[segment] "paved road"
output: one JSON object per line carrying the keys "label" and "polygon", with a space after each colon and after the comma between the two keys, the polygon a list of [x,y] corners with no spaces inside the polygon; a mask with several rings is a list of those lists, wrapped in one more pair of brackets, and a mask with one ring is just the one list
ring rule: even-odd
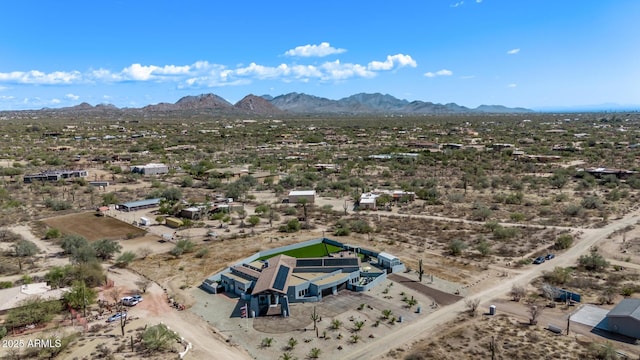
{"label": "paved road", "polygon": [[[558,266],[573,266],[581,254],[585,253],[600,240],[606,239],[608,235],[629,225],[635,225],[640,219],[640,211],[636,210],[624,217],[614,221],[605,227],[597,229],[573,229],[583,231],[582,238],[571,248],[551,261],[546,262],[540,265],[530,265],[525,271],[494,286],[483,290],[469,298],[474,299],[480,299],[481,303],[480,307],[486,307],[494,298],[502,296],[508,293],[514,284],[524,284],[541,275],[543,271],[549,271]],[[441,327],[448,322],[453,321],[459,313],[465,311],[465,302],[460,301],[452,305],[443,307],[439,310],[385,336],[375,340],[366,346],[346,355],[343,359],[376,359],[390,350],[437,333]]]}

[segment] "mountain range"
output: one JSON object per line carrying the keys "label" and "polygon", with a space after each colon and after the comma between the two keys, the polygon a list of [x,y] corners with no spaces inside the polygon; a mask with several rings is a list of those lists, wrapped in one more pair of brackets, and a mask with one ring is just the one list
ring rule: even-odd
{"label": "mountain range", "polygon": [[145,106],[141,108],[118,108],[109,104],[102,104],[94,106],[84,103],[71,107],[55,109],[42,109],[49,111],[61,111],[146,112],[152,113],[177,111],[227,113],[265,115],[269,116],[291,114],[333,114],[337,115],[362,114],[401,114],[410,115],[433,114],[462,114],[485,113],[526,113],[535,111],[524,108],[510,108],[500,105],[482,105],[475,108],[470,108],[453,103],[441,104],[429,102],[400,100],[388,94],[372,93],[360,93],[337,100],[329,99],[301,93],[291,93],[274,97],[268,95],[258,96],[250,94],[246,96],[234,105],[217,95],[209,93],[195,96],[186,96],[180,99],[175,103],[162,103]]}

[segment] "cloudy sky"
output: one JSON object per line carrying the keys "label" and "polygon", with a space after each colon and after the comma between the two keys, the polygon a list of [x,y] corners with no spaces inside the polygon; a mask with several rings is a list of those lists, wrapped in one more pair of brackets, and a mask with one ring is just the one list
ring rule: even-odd
{"label": "cloudy sky", "polygon": [[44,107],[64,107],[86,102],[91,104],[108,103],[121,107],[136,107],[163,102],[174,102],[186,95],[214,93],[234,103],[248,94],[276,96],[294,91],[336,100],[360,92],[389,94],[402,99],[461,104],[472,108],[485,103],[540,109],[597,105],[608,109],[620,105],[640,107],[640,0],[597,1],[593,0],[426,0],[394,1],[382,0],[264,1],[158,0],[118,1],[114,0],[50,1],[22,0],[1,2],[0,45],[0,110],[38,109]]}

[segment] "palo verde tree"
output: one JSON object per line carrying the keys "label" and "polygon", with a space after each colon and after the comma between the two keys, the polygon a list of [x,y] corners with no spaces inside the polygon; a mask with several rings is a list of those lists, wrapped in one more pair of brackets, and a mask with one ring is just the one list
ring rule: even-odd
{"label": "palo verde tree", "polygon": [[22,270],[22,266],[23,258],[30,257],[38,253],[39,249],[32,241],[22,239],[13,245],[14,253],[18,260],[19,265],[19,269]]}

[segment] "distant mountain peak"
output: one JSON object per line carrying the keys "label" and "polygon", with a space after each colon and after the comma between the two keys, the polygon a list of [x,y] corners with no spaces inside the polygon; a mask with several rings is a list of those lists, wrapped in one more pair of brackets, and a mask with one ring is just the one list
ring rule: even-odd
{"label": "distant mountain peak", "polygon": [[213,112],[235,114],[247,113],[259,115],[278,115],[286,112],[294,114],[403,114],[410,115],[433,114],[497,113],[522,113],[533,112],[533,110],[522,108],[509,108],[502,105],[481,105],[474,109],[452,103],[441,104],[417,100],[411,101],[396,98],[392,95],[379,93],[358,93],[338,100],[334,100],[302,93],[293,92],[274,97],[267,95],[258,96],[250,94],[233,105],[218,95],[210,93],[191,96],[184,96],[175,103],[160,103],[139,108],[126,108],[120,109],[110,104],[101,104],[93,106],[85,102],[71,107],[55,109],[43,109],[39,111],[71,112],[75,111],[112,113],[125,111],[152,112],[188,111],[209,114]]}

